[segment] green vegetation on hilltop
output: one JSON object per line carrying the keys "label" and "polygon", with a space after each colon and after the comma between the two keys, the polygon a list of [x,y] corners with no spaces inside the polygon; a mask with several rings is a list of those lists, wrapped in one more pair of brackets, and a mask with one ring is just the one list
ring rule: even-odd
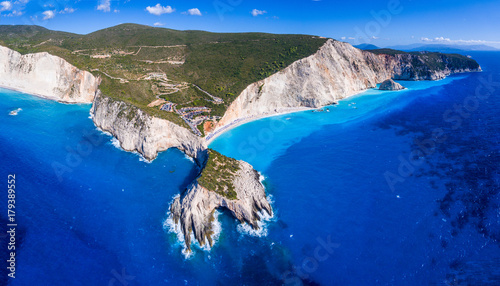
{"label": "green vegetation on hilltop", "polygon": [[408,53],[403,51],[386,48],[381,48],[383,49],[377,49],[369,50],[369,52],[379,55],[377,54],[380,54],[394,55],[399,54],[408,54]]}
{"label": "green vegetation on hilltop", "polygon": [[231,200],[237,200],[237,195],[233,183],[234,177],[236,173],[240,168],[238,161],[232,158],[227,157],[210,148],[208,151],[208,159],[206,165],[203,170],[201,175],[198,179],[198,183],[205,188]]}
{"label": "green vegetation on hilltop", "polygon": [[[159,97],[175,103],[182,107],[207,107],[211,109],[209,116],[222,116],[229,105],[249,84],[263,79],[283,69],[295,61],[313,54],[326,42],[325,38],[303,35],[280,35],[260,33],[213,33],[201,31],[182,31],[131,24],[123,24],[84,35],[53,31],[37,26],[0,26],[0,43],[22,53],[47,52],[61,57],[81,69],[87,70],[102,77],[101,89],[105,95],[133,104],[157,116],[182,124],[184,120],[175,113],[159,111],[159,107],[147,108],[147,105]],[[193,83],[212,95],[222,99],[224,103],[216,103],[207,95],[192,86]],[[152,73],[166,75],[158,80],[146,77]],[[188,88],[175,88],[177,84]]]}
{"label": "green vegetation on hilltop", "polygon": [[[283,35],[249,34],[254,39],[208,44],[197,44],[189,45],[190,52],[182,68],[189,81],[194,83],[210,93],[223,99],[227,106],[250,84],[266,78],[283,69],[295,61],[313,54],[325,43],[326,39],[316,37],[297,35]],[[224,112],[215,114],[221,116]]]}

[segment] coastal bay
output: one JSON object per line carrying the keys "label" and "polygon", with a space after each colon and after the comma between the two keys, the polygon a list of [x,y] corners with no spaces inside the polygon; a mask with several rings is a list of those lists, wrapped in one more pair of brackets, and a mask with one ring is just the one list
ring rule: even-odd
{"label": "coastal bay", "polygon": [[[413,137],[423,132],[419,120],[433,117],[419,108],[426,105],[431,113],[433,102],[451,104],[463,98],[480,76],[481,67],[472,57],[428,52],[405,52],[390,50],[361,51],[344,42],[312,36],[290,35],[250,35],[273,49],[266,57],[285,59],[254,67],[260,72],[244,76],[245,80],[235,85],[232,78],[223,86],[214,83],[214,78],[228,80],[227,73],[213,73],[194,79],[175,72],[173,67],[157,66],[179,77],[172,81],[168,72],[147,72],[143,65],[173,63],[144,60],[142,49],[178,49],[186,46],[140,46],[135,53],[124,51],[132,47],[117,43],[123,49],[108,56],[83,54],[78,48],[84,39],[103,36],[117,39],[132,30],[159,33],[206,36],[206,41],[213,37],[200,32],[160,30],[138,25],[126,24],[96,32],[92,35],[68,35],[33,27],[15,27],[62,38],[53,45],[6,41],[9,47],[28,53],[24,55],[3,46],[1,52],[3,85],[65,103],[92,103],[92,107],[85,105],[69,106],[20,93],[2,90],[6,120],[3,126],[2,150],[17,150],[7,159],[13,162],[22,157],[16,168],[28,174],[30,197],[20,201],[26,206],[42,205],[42,209],[33,208],[20,220],[30,227],[25,229],[27,241],[48,241],[50,230],[57,234],[53,238],[62,244],[65,237],[72,237],[55,256],[73,251],[85,258],[79,261],[86,270],[79,279],[89,276],[94,284],[104,284],[109,276],[125,269],[135,278],[142,268],[150,268],[138,280],[138,284],[226,283],[235,279],[244,284],[256,279],[271,284],[295,282],[328,284],[335,275],[345,280],[341,273],[330,267],[363,248],[366,261],[373,261],[373,253],[348,233],[363,235],[359,228],[368,228],[372,225],[398,233],[397,227],[388,223],[403,208],[409,208],[408,217],[395,223],[410,231],[402,235],[408,240],[415,217],[427,217],[429,232],[438,223],[452,221],[442,228],[457,237],[466,218],[452,218],[448,205],[459,202],[472,209],[475,203],[446,192],[445,175],[437,182],[419,173],[440,174],[430,162],[427,169],[411,165],[411,171],[401,174],[406,154],[411,152]],[[430,264],[443,263],[442,269],[429,276],[420,276],[415,266],[430,257],[414,256],[397,276],[390,277],[391,263],[382,264],[379,268],[362,264],[371,274],[363,276],[361,268],[350,267],[367,284],[380,269],[379,280],[404,282],[408,274],[424,281],[446,278],[453,270],[452,252],[446,259],[432,258]],[[254,55],[248,48],[256,44],[242,34],[227,34],[228,42],[215,43],[213,60],[229,49],[235,49],[241,62]],[[187,55],[199,55],[200,50],[192,49],[190,53],[175,51],[187,61],[173,61],[188,72],[207,69],[210,64],[198,58],[200,65],[195,68]],[[331,262],[304,269],[304,261],[310,258],[311,249],[326,251]],[[378,84],[390,78],[403,83],[408,88],[397,92],[375,90]],[[387,232],[370,229],[368,241],[388,237],[398,249],[405,243]],[[43,252],[43,245],[22,244],[29,256],[26,265],[36,265],[36,253]],[[429,185],[438,191],[420,196],[407,192]],[[420,111],[420,118],[402,122],[407,109]],[[23,277],[19,283],[31,283],[44,275],[40,273]],[[134,72],[117,63],[125,59],[139,66]],[[484,242],[468,229],[464,237],[479,244]],[[380,224],[367,220],[371,209],[381,218]],[[445,249],[452,239],[430,240]],[[394,212],[373,206],[377,202],[391,206]],[[378,251],[389,253],[395,248],[377,246]],[[95,234],[90,226],[102,217]],[[52,186],[57,186],[57,194],[47,196]],[[57,265],[48,265],[42,272],[53,271]],[[42,228],[34,217],[46,218]],[[463,92],[457,92],[455,86],[469,86]],[[71,281],[71,273],[66,271],[63,281]],[[441,200],[440,213],[433,203]],[[203,42],[202,49],[211,46],[213,42]],[[214,128],[205,131],[204,121]],[[33,119],[39,122],[24,129]],[[450,164],[462,164],[453,157]],[[99,263],[91,267],[94,255]],[[118,69],[111,71],[102,69],[110,66]],[[453,93],[457,98],[441,97]],[[40,162],[41,169],[31,166]]]}
{"label": "coastal bay", "polygon": [[[57,280],[85,279],[97,283],[108,283],[122,268],[138,282],[149,284],[168,282],[175,285],[203,281],[208,284],[253,281],[257,278],[246,271],[259,272],[259,278],[274,283],[286,276],[294,282],[297,276],[288,276],[290,263],[299,267],[318,245],[319,241],[332,242],[335,247],[325,264],[321,263],[308,279],[327,285],[333,279],[348,282],[344,269],[357,273],[360,280],[369,283],[376,275],[380,281],[395,281],[412,284],[404,277],[412,277],[412,281],[443,281],[449,274],[460,275],[450,266],[457,257],[462,246],[474,244],[480,253],[468,255],[466,260],[489,267],[479,258],[496,259],[490,240],[477,234],[472,225],[452,236],[453,228],[447,215],[442,215],[434,202],[446,193],[442,186],[426,195],[419,191],[431,182],[419,176],[410,177],[393,193],[387,186],[383,174],[387,170],[397,172],[399,152],[407,152],[413,136],[397,131],[408,128],[400,118],[418,109],[417,118],[435,113],[438,125],[442,111],[468,95],[483,74],[456,75],[440,81],[406,82],[407,90],[395,93],[374,90],[340,101],[327,112],[306,111],[262,119],[243,125],[219,136],[210,146],[226,155],[248,161],[265,176],[264,184],[270,195],[275,217],[265,228],[265,232],[253,235],[238,227],[239,223],[223,212],[216,217],[221,224],[215,245],[208,251],[194,247],[194,255],[187,260],[179,254],[183,246],[175,233],[159,228],[168,217],[169,202],[198,175],[198,167],[175,149],[161,153],[152,163],[141,162],[137,155],[116,150],[109,135],[69,173],[64,174],[62,184],[52,168],[54,161],[66,165],[67,156],[85,140],[84,131],[97,131],[88,116],[90,105],[65,105],[10,91],[2,90],[2,153],[12,153],[8,160],[20,176],[27,194],[20,197],[20,206],[26,210],[19,222],[26,227],[19,263],[38,268],[36,253],[46,253],[45,245],[56,242],[61,246],[50,255],[59,259],[69,251],[80,257],[79,269],[86,269],[77,275],[66,266],[74,263],[48,264],[36,275],[29,268],[19,269],[17,285],[41,280],[52,281],[45,273],[58,270],[62,274]],[[270,127],[272,119],[285,123],[287,132],[277,132],[262,152],[269,155],[253,157],[238,153],[239,144],[247,140],[243,134],[258,134],[260,130]],[[380,265],[374,265],[369,261],[381,253],[386,253],[391,259]],[[410,260],[406,255],[396,255],[400,249],[409,250],[409,244],[415,248]],[[489,105],[481,105],[484,116],[488,116],[487,110],[496,108],[497,103],[490,101]],[[395,265],[388,261],[406,261],[400,272],[394,273]],[[397,220],[402,208],[416,211]],[[8,112],[17,108],[24,110],[17,116],[9,116]],[[486,63],[484,73],[494,72],[495,68]],[[360,173],[371,184],[359,184]],[[384,157],[394,158],[381,165],[379,159]],[[41,162],[41,169],[33,170],[34,162]],[[423,236],[433,236],[428,246]],[[392,125],[397,129],[382,128],[388,122]],[[389,239],[392,244],[372,243]],[[320,221],[322,216],[330,217],[330,222]],[[266,259],[272,266],[261,268]],[[122,167],[109,171],[109,165]],[[318,201],[326,202],[324,206],[317,206]],[[375,200],[384,202],[378,208]],[[348,257],[359,257],[358,263]]]}

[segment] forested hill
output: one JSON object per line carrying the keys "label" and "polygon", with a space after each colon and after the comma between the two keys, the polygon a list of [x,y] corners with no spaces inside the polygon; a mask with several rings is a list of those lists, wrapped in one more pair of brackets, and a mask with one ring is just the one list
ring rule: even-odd
{"label": "forested hill", "polygon": [[[159,97],[176,104],[178,108],[204,106],[211,109],[210,116],[221,116],[237,95],[249,84],[265,78],[289,65],[295,61],[313,54],[326,42],[326,38],[304,35],[283,35],[259,33],[215,33],[200,31],[182,31],[131,24],[123,24],[84,35],[53,31],[37,26],[0,26],[0,44],[23,53],[46,52],[59,56],[80,68],[101,76],[103,80],[101,88],[105,95],[117,98],[136,105],[156,115],[182,124],[175,114],[161,113],[158,108],[146,106]],[[216,103],[207,93],[223,100]]]}

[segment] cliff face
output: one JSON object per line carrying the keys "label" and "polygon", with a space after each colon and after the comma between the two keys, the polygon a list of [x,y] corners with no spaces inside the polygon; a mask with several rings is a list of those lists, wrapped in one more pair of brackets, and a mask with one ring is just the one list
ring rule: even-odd
{"label": "cliff face", "polygon": [[0,46],[0,86],[8,88],[62,102],[71,103],[91,103],[97,91],[99,83],[99,79],[95,77],[89,72],[80,70],[59,57],[51,55],[47,53],[40,53],[23,55],[5,47]]}
{"label": "cliff face", "polygon": [[332,40],[328,40],[315,54],[295,62],[283,70],[261,81],[252,84],[245,89],[230,106],[223,117],[217,125],[216,130],[221,128],[237,120],[272,114],[300,107],[315,108],[331,104],[336,101],[374,87],[379,83],[389,78],[407,80],[434,80],[443,78],[453,73],[480,70],[479,66],[473,60],[465,64],[445,55],[436,56],[429,54],[398,54],[390,55],[382,54],[378,55],[368,51],[360,51],[349,44]]}
{"label": "cliff face", "polygon": [[197,160],[200,165],[205,161],[206,154],[206,147],[202,138],[198,137],[188,130],[169,121],[151,116],[135,106],[103,96],[98,92],[94,99],[91,111],[91,115],[96,126],[105,131],[112,133],[120,142],[123,149],[129,151],[137,151],[150,161],[157,157],[157,153],[173,147],[179,149]]}
{"label": "cliff face", "polygon": [[391,73],[386,69],[384,64],[376,55],[354,48],[349,44],[330,40],[315,54],[295,62],[283,70],[263,80],[250,85],[242,92],[230,106],[217,126],[219,128],[232,122],[236,119],[275,113],[288,108],[307,107],[313,108],[331,104],[336,101],[357,93],[368,88],[375,87],[377,83],[391,77]]}
{"label": "cliff face", "polygon": [[237,199],[230,199],[205,187],[200,185],[196,179],[187,189],[183,194],[175,199],[170,208],[171,215],[175,224],[179,224],[184,237],[187,248],[190,249],[191,241],[191,234],[194,234],[194,238],[203,246],[206,242],[212,246],[213,242],[211,236],[213,233],[211,229],[214,211],[218,208],[224,207],[230,211],[232,215],[242,223],[246,223],[250,225],[255,229],[259,228],[257,223],[260,219],[258,212],[264,211],[272,216],[272,210],[270,205],[266,198],[265,190],[259,179],[259,174],[247,163],[243,161],[238,161],[239,169],[233,177],[233,182],[234,190],[237,195]]}
{"label": "cliff face", "polygon": [[385,69],[392,73],[392,79],[401,80],[437,80],[442,79],[452,74],[456,73],[480,71],[481,69],[479,65],[473,60],[462,61],[444,54],[422,52],[418,54],[396,54],[392,55],[380,54],[379,57],[385,65]]}

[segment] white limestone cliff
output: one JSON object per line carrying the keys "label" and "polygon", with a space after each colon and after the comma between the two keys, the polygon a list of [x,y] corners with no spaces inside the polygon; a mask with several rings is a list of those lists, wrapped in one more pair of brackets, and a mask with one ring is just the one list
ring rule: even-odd
{"label": "white limestone cliff", "polygon": [[133,105],[104,96],[99,91],[95,97],[90,113],[95,125],[103,130],[108,132],[118,139],[123,149],[129,151],[136,151],[143,155],[146,159],[151,160],[157,157],[158,152],[164,151],[170,148],[177,148],[184,152],[189,156],[195,158],[200,164],[204,163],[206,146],[203,139],[195,135],[189,130],[166,120],[155,117],[148,114]]}
{"label": "white limestone cliff", "polygon": [[35,95],[49,99],[67,103],[91,103],[97,91],[100,79],[95,77],[89,72],[80,70],[63,59],[59,57],[51,55],[45,52],[39,53],[22,55],[19,53],[6,47],[0,46],[0,87],[3,87]]}
{"label": "white limestone cliff", "polygon": [[331,104],[341,99],[348,97],[375,86],[386,79],[417,80],[434,80],[443,78],[453,73],[481,70],[470,67],[453,68],[446,62],[447,58],[444,54],[440,61],[445,64],[444,68],[433,70],[424,65],[414,65],[426,57],[425,53],[415,54],[377,55],[368,51],[362,51],[346,43],[329,39],[315,54],[297,61],[281,71],[265,79],[250,85],[232,102],[222,119],[218,123],[212,134],[237,121],[265,116],[299,108],[316,108]]}
{"label": "white limestone cliff", "polygon": [[256,117],[274,113],[288,108],[307,107],[311,108],[329,105],[340,99],[353,95],[368,88],[375,87],[377,83],[391,77],[391,73],[387,71],[383,61],[373,54],[364,52],[353,47],[349,44],[332,40],[328,40],[315,54],[295,62],[283,70],[265,79],[250,85],[242,92],[230,106],[223,117],[217,125],[216,130],[238,119]]}

